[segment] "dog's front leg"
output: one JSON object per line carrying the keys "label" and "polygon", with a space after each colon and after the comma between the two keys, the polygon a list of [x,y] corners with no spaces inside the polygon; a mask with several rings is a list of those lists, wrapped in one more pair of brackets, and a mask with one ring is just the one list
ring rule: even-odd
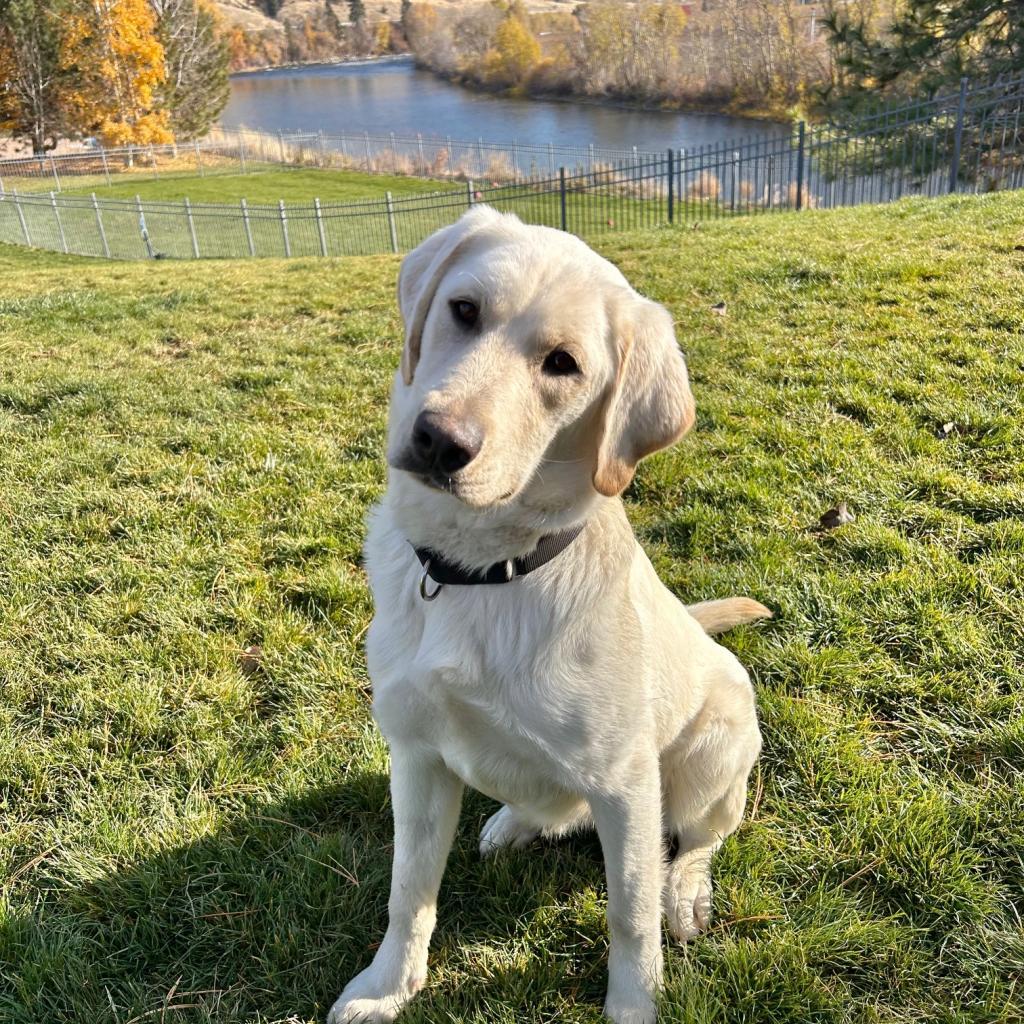
{"label": "dog's front leg", "polygon": [[388,929],[372,963],[348,984],[328,1014],[328,1024],[378,1024],[391,1021],[425,983],[429,942],[435,924],[437,895],[457,824],[463,785],[432,752],[396,748],[392,750],[391,787],[395,832]]}
{"label": "dog's front leg", "polygon": [[613,788],[590,796],[591,808],[605,858],[608,895],[609,977],[605,1014],[616,1024],[655,1024],[656,1000],[662,977],[661,920],[662,859],[660,776],[656,754],[652,751],[636,755],[616,773]]}

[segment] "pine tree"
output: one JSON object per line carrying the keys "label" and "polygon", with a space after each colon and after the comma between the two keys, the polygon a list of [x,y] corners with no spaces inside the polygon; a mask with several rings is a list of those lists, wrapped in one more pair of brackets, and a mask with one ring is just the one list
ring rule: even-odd
{"label": "pine tree", "polygon": [[909,0],[904,13],[897,18],[883,38],[873,37],[863,23],[835,14],[826,21],[840,66],[849,73],[853,94],[879,90],[934,91],[953,86],[962,76],[987,77],[1024,71],[1024,0],[961,0],[955,4],[945,0]]}
{"label": "pine tree", "polygon": [[220,32],[218,16],[208,0],[149,0],[156,17],[158,38],[165,51],[166,79],[157,91],[159,103],[169,111],[171,128],[177,138],[191,139],[204,135],[223,109],[229,97],[228,67],[230,58],[228,41]]}
{"label": "pine tree", "polygon": [[366,14],[365,5],[363,0],[348,0],[349,16],[350,22],[354,25],[359,25],[365,20]]}

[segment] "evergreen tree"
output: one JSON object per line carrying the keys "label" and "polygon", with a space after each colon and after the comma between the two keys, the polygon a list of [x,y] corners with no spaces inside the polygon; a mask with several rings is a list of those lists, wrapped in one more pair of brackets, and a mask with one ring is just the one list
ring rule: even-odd
{"label": "evergreen tree", "polygon": [[365,5],[363,0],[348,0],[349,15],[349,19],[353,25],[359,25],[364,22],[366,15]]}
{"label": "evergreen tree", "polygon": [[849,91],[855,95],[880,90],[933,92],[952,87],[963,76],[986,77],[1024,72],[1024,0],[960,0],[954,4],[944,0],[910,0],[882,39],[873,37],[864,24],[836,13],[826,20],[840,67],[849,73]]}
{"label": "evergreen tree", "polygon": [[207,0],[149,0],[157,18],[157,35],[165,51],[166,80],[158,92],[159,101],[170,111],[171,127],[176,137],[188,139],[203,136],[222,111],[229,97],[228,65],[230,56],[227,39],[221,35],[216,13]]}

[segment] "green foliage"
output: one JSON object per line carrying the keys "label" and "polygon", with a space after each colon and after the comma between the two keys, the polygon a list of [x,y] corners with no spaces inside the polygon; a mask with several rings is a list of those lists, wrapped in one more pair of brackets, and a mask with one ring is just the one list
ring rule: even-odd
{"label": "green foliage", "polygon": [[831,34],[838,61],[849,75],[849,90],[854,94],[890,89],[931,93],[954,86],[962,76],[981,77],[1024,73],[1024,0],[963,0],[954,4],[941,0],[908,0],[905,10],[883,34],[869,30],[864,23],[838,9],[824,22]]}
{"label": "green foliage", "polygon": [[[125,265],[0,249],[0,860],[0,1017],[6,1024],[318,1022],[349,975],[367,963],[385,928],[391,838],[385,753],[370,718],[362,641],[372,611],[359,558],[366,510],[384,489],[384,413],[403,333],[393,297],[397,258]],[[669,952],[663,1020],[696,1024],[856,1024],[915,1021],[968,1024],[1019,1019],[1024,830],[1024,527],[1024,311],[1024,193],[737,220],[607,238],[601,248],[644,293],[669,305],[690,364],[699,416],[681,445],[644,463],[627,497],[628,514],[665,583],[687,601],[747,592],[777,609],[775,621],[724,638],[752,670],[766,742],[743,825],[716,857],[715,922],[707,937]],[[428,988],[403,1016],[411,1024],[598,1024],[607,966],[603,875],[598,841],[583,835],[480,863],[475,836],[494,804],[469,795],[446,878]],[[810,528],[837,499],[847,499],[857,521],[825,534]],[[242,671],[242,650],[260,644],[255,670]]]}
{"label": "green foliage", "polygon": [[170,110],[171,127],[177,139],[187,140],[203,136],[217,119],[227,102],[230,92],[228,73],[229,51],[226,39],[220,35],[216,16],[206,0],[151,0],[157,15],[157,34],[164,48],[167,77],[161,91],[160,101]]}
{"label": "green foliage", "polygon": [[349,18],[353,25],[359,25],[365,20],[366,12],[364,0],[347,0],[349,12]]}
{"label": "green foliage", "polygon": [[61,40],[69,5],[63,0],[0,0],[0,129],[30,142],[35,153],[41,153],[54,147],[65,129],[64,98],[69,83],[67,71],[62,65]]}

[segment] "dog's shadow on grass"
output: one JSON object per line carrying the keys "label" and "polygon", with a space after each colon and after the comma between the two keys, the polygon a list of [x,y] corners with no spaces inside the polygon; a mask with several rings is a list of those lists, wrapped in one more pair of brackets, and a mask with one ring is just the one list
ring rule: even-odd
{"label": "dog's shadow on grass", "polygon": [[[85,883],[41,879],[45,895],[34,913],[0,922],[0,958],[15,966],[13,999],[0,998],[0,1011],[7,1004],[13,1024],[70,1019],[101,1021],[295,1021],[320,1020],[346,981],[369,963],[386,927],[393,831],[385,773],[353,770],[341,783],[269,804],[244,803],[228,821],[197,840],[134,859]],[[581,999],[595,1006],[595,1021],[604,983],[604,925],[593,895],[604,885],[600,849],[595,837],[582,836],[482,861],[477,852],[478,830],[495,804],[467,792],[458,836],[442,888],[438,928],[431,952],[431,984],[403,1016],[402,1021],[554,1020],[559,999]]]}

